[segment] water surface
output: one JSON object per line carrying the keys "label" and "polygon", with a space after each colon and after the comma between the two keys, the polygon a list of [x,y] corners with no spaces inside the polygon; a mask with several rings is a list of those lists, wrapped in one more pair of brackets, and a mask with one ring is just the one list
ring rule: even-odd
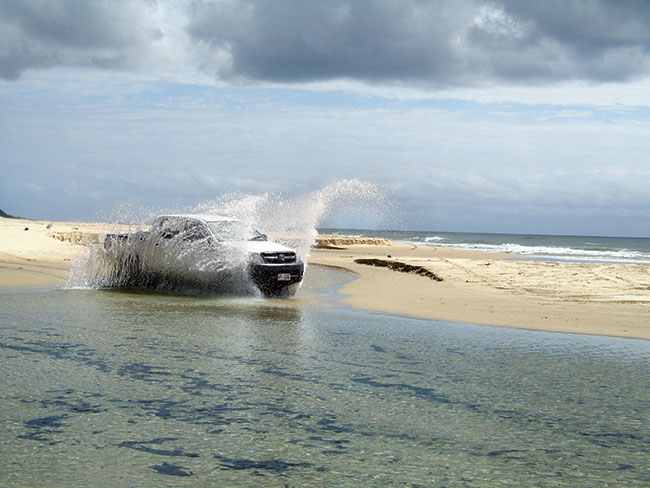
{"label": "water surface", "polygon": [[554,334],[411,319],[308,304],[304,299],[267,301],[255,298],[183,297],[96,290],[3,291],[0,295],[0,376],[3,390],[0,399],[0,486],[432,486],[647,486],[650,482],[650,343],[646,341]]}

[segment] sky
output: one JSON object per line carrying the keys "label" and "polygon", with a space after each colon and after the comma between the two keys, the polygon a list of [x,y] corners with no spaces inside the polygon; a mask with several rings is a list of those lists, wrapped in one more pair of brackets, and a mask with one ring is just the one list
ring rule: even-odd
{"label": "sky", "polygon": [[515,0],[277,0],[1,0],[0,5],[0,209],[12,215],[45,220],[101,220],[122,205],[157,207],[192,205],[232,193],[292,196],[310,194],[341,180],[357,179],[377,185],[391,204],[383,221],[367,221],[365,212],[343,207],[331,213],[322,225],[353,227],[380,226],[402,230],[628,236],[650,237],[650,2],[642,0],[547,0],[543,2]]}

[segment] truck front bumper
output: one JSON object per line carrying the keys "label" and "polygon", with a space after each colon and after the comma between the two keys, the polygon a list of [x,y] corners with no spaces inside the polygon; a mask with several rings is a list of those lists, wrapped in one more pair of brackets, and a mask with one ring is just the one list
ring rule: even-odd
{"label": "truck front bumper", "polygon": [[304,272],[304,264],[303,262],[288,264],[275,264],[255,263],[249,264],[249,274],[254,284],[263,291],[281,290],[292,284],[302,281]]}

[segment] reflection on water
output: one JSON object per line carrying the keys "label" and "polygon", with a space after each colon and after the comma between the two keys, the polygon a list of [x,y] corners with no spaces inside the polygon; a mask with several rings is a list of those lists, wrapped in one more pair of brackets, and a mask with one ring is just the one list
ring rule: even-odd
{"label": "reflection on water", "polygon": [[54,291],[1,296],[0,376],[4,385],[0,403],[0,486],[498,486],[647,486],[650,481],[647,459],[650,451],[650,344],[642,341],[551,334],[415,320],[329,308],[302,308],[294,301],[178,297],[95,291]]}

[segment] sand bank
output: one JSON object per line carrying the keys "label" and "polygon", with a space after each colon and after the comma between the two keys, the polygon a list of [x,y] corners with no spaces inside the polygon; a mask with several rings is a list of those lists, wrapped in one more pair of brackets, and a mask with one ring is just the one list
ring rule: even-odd
{"label": "sand bank", "polygon": [[[513,261],[511,256],[397,243],[382,239],[319,236],[317,248],[312,249],[309,263],[345,269],[357,275],[357,279],[342,288],[344,304],[365,309],[432,319],[540,330],[650,339],[650,265],[642,265]],[[109,232],[122,230],[126,227],[103,224],[38,221],[0,218],[0,286],[56,286],[65,282],[71,263],[88,252],[87,244]],[[356,263],[356,259],[371,259],[404,264],[388,267]],[[390,268],[421,269],[431,273],[401,272]],[[431,279],[431,274],[443,280]]]}
{"label": "sand bank", "polygon": [[42,221],[4,218],[0,217],[0,286],[53,286],[62,284],[67,278],[70,267],[74,260],[82,257],[88,253],[88,244],[103,238],[105,233],[129,228],[128,227],[97,223],[85,223]]}
{"label": "sand bank", "polygon": [[[520,261],[512,260],[513,256],[398,243],[349,244],[343,249],[328,249],[328,240],[324,238],[320,241],[325,248],[312,249],[310,263],[332,266],[349,270],[359,277],[340,290],[346,296],[342,302],[354,307],[431,319],[540,330],[650,339],[650,265]],[[398,262],[429,270],[443,280],[438,281],[413,273],[401,273],[385,267],[370,266],[357,263],[357,259],[378,259]]]}

